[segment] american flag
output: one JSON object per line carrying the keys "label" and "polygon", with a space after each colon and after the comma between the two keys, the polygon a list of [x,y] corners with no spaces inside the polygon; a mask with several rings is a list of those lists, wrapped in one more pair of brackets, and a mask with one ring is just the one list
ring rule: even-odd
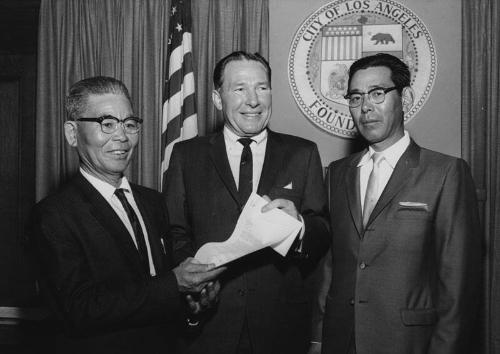
{"label": "american flag", "polygon": [[165,176],[173,146],[178,141],[188,139],[197,136],[197,121],[193,64],[191,22],[191,11],[190,0],[173,0],[171,5],[170,14],[169,37],[167,51],[167,66],[166,71],[169,75],[166,79],[163,100],[163,111],[161,145],[162,150],[161,159],[161,185],[163,190]]}

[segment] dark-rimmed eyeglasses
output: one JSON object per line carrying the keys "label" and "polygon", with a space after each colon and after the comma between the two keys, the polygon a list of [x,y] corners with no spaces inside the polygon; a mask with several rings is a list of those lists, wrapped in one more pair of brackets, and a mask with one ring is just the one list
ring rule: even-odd
{"label": "dark-rimmed eyeglasses", "polygon": [[100,124],[102,132],[106,134],[111,134],[117,131],[119,124],[122,124],[125,132],[129,134],[137,134],[141,130],[143,119],[136,117],[129,117],[121,120],[115,117],[110,115],[98,117],[97,118],[85,117],[75,119],[76,121],[91,122],[96,122]]}
{"label": "dark-rimmed eyeglasses", "polygon": [[357,92],[349,93],[343,97],[348,101],[349,107],[354,108],[360,106],[363,100],[364,94],[368,95],[368,98],[371,103],[378,104],[383,103],[385,99],[386,94],[391,91],[392,91],[398,88],[395,86],[389,88],[377,87],[372,89],[367,92]]}

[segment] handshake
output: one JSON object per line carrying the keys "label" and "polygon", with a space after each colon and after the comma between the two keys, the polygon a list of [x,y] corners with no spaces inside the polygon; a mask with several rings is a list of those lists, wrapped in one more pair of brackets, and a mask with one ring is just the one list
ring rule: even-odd
{"label": "handshake", "polygon": [[196,254],[195,258],[188,257],[174,270],[180,292],[185,293],[190,312],[195,315],[212,307],[217,303],[217,296],[220,289],[220,284],[216,279],[227,267],[219,266],[265,247],[270,246],[284,257],[303,226],[297,210],[293,202],[283,199],[276,199],[272,201],[268,196],[261,197],[252,192],[239,218],[234,231],[227,241],[223,242],[207,243],[200,248]]}
{"label": "handshake", "polygon": [[216,279],[222,272],[226,270],[226,267],[221,267],[215,268],[214,264],[202,264],[194,258],[188,257],[173,270],[177,280],[179,291],[185,295],[189,310],[192,315],[196,315],[206,310],[211,308],[217,303],[218,299],[217,295],[220,289],[220,284]]}

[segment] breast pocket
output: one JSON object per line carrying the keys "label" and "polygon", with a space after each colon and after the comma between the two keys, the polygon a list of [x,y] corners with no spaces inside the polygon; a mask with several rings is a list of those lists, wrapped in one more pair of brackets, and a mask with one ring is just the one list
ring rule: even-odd
{"label": "breast pocket", "polygon": [[301,200],[301,196],[296,190],[279,187],[273,187],[269,192],[268,196],[273,200],[278,198],[292,201],[297,209],[300,210]]}
{"label": "breast pocket", "polygon": [[400,219],[409,219],[409,220],[413,219],[425,221],[431,219],[431,214],[427,205],[417,206],[410,206],[398,205],[398,207],[395,214],[395,218]]}

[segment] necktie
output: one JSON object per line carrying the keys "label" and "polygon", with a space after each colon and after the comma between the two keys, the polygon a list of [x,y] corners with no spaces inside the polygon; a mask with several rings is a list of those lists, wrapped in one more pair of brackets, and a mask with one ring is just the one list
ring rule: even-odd
{"label": "necktie", "polygon": [[379,181],[380,177],[379,165],[383,158],[382,154],[380,152],[376,152],[370,157],[373,161],[373,167],[369,177],[366,192],[364,201],[363,214],[363,226],[365,227],[374,208],[378,200],[379,195],[378,190]]}
{"label": "necktie", "polygon": [[253,187],[253,163],[252,152],[250,146],[253,140],[249,138],[241,138],[237,141],[243,145],[240,163],[238,192],[242,203],[245,204],[252,191]]}
{"label": "necktie", "polygon": [[124,193],[124,189],[119,188],[115,190],[115,195],[117,196],[126,212],[132,227],[136,241],[139,254],[141,258],[143,265],[149,274],[149,262],[147,249],[143,232],[138,218],[132,207],[129,203]]}

